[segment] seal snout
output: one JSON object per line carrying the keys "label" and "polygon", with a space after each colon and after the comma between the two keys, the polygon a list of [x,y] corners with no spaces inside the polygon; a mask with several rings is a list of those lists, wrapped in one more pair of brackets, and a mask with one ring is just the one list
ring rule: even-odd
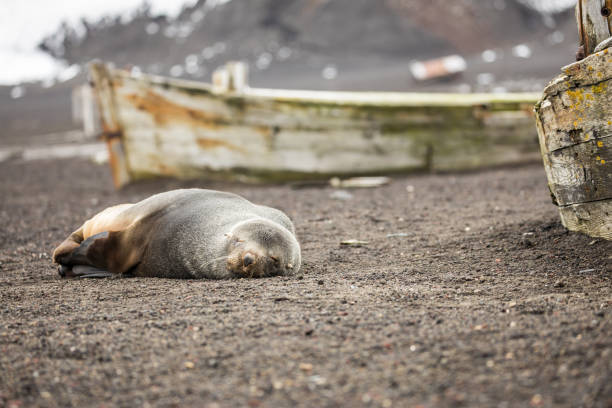
{"label": "seal snout", "polygon": [[233,270],[238,276],[245,277],[257,277],[270,276],[282,274],[282,271],[280,267],[279,259],[276,257],[263,254],[259,251],[251,248],[237,254],[237,256],[228,258],[228,269]]}
{"label": "seal snout", "polygon": [[244,254],[243,259],[243,266],[246,267],[256,262],[256,256],[250,252],[248,252]]}
{"label": "seal snout", "polygon": [[265,268],[261,261],[261,256],[254,252],[249,250],[247,250],[242,254],[241,258],[241,264],[238,269],[241,271],[241,275],[249,277],[260,277],[265,275]]}

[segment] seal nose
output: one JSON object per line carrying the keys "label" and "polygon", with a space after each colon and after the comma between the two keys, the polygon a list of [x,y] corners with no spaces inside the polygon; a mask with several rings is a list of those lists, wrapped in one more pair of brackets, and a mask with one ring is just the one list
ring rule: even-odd
{"label": "seal nose", "polygon": [[249,253],[246,253],[243,258],[243,264],[246,268],[247,267],[255,262],[255,258],[253,254]]}

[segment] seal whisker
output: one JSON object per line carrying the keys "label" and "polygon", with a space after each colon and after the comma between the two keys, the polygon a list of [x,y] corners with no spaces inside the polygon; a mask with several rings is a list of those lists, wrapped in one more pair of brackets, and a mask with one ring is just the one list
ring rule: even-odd
{"label": "seal whisker", "polygon": [[227,260],[229,257],[229,255],[225,255],[227,256],[222,256],[214,259],[206,263],[201,267],[203,268],[207,268],[211,265],[219,261],[223,260]]}

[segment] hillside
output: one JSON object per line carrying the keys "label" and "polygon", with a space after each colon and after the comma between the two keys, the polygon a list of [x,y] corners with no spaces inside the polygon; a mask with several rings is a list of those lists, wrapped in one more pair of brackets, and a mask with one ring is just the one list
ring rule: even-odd
{"label": "hillside", "polygon": [[[451,3],[441,0],[416,1],[396,0],[200,0],[193,6],[184,9],[176,19],[152,15],[148,7],[142,6],[130,17],[106,17],[94,22],[85,21],[78,27],[62,25],[56,33],[41,42],[41,48],[51,54],[85,70],[86,63],[95,58],[111,62],[120,67],[133,68],[144,72],[207,81],[215,68],[229,60],[241,60],[249,62],[251,85],[263,87],[345,90],[442,91],[468,92],[483,91],[524,91],[539,90],[566,64],[573,60],[577,39],[573,11],[563,6],[545,8],[541,6],[568,3],[561,0],[534,3],[527,0],[458,0]],[[22,98],[11,100],[10,89],[0,87],[0,120],[8,124],[6,134],[43,133],[72,127],[67,110],[69,89],[85,79],[82,73],[77,78],[46,89],[35,83],[21,87]],[[419,83],[412,78],[408,69],[411,61],[438,57],[456,53],[462,55],[468,63],[466,72],[452,81]],[[54,115],[47,117],[46,98],[57,102]],[[25,111],[38,119],[37,125],[19,118]]]}

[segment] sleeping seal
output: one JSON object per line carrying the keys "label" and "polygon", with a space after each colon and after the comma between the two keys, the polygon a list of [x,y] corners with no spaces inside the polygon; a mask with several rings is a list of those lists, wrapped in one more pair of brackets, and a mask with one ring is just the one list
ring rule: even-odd
{"label": "sleeping seal", "polygon": [[54,250],[53,259],[59,266],[59,275],[67,277],[102,277],[125,274],[144,277],[189,278],[195,279],[204,278],[219,279],[241,277],[259,277],[297,273],[301,264],[301,255],[293,224],[282,211],[268,207],[254,204],[236,194],[202,189],[183,189],[157,194],[135,204],[122,204],[105,209],[84,223]]}

